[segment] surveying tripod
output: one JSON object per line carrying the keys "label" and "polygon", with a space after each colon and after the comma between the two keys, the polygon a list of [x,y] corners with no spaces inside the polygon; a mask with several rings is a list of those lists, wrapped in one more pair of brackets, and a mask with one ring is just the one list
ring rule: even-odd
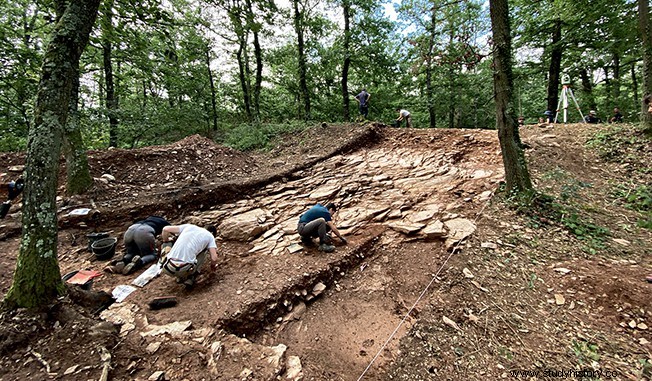
{"label": "surveying tripod", "polygon": [[567,118],[568,98],[569,94],[575,105],[582,119],[582,122],[586,123],[583,115],[575,98],[572,90],[570,86],[570,77],[567,75],[562,75],[562,89],[555,116],[554,123],[557,123],[558,118],[560,110],[560,106],[564,105],[563,106],[563,122],[566,123],[567,122]]}

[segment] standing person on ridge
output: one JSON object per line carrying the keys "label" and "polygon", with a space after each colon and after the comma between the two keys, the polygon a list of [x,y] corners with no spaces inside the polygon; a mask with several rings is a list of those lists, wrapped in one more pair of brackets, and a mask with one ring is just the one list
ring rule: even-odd
{"label": "standing person on ridge", "polygon": [[365,119],[367,119],[368,113],[369,100],[371,95],[366,90],[366,88],[363,88],[361,92],[357,95],[355,97],[356,100],[359,104],[359,108],[360,114],[364,116]]}
{"label": "standing person on ridge", "polygon": [[403,120],[407,121],[406,122],[406,127],[408,128],[412,128],[411,116],[410,112],[406,110],[399,107],[400,108],[396,108],[396,110],[399,114],[398,118],[396,119],[394,123],[395,127],[400,127]]}

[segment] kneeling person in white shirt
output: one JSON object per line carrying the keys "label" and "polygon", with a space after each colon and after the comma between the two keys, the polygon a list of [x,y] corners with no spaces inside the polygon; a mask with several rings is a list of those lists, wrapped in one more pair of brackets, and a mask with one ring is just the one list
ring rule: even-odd
{"label": "kneeling person in white shirt", "polygon": [[167,254],[163,263],[163,270],[170,275],[176,277],[178,283],[183,283],[187,286],[193,286],[197,275],[200,269],[206,260],[207,254],[210,253],[211,261],[211,272],[214,272],[217,266],[217,247],[215,241],[216,227],[209,225],[203,228],[190,224],[184,224],[182,225],[172,225],[164,227],[162,233],[162,240],[164,244],[168,242],[171,234],[177,234],[178,236],[169,253]]}

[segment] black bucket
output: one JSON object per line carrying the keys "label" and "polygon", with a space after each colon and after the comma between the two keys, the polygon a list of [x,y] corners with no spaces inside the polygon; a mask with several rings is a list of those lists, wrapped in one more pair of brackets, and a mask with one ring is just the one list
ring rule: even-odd
{"label": "black bucket", "polygon": [[99,232],[97,233],[91,233],[86,235],[88,239],[88,251],[92,252],[92,244],[96,241],[104,238],[108,238],[110,233],[106,232]]}
{"label": "black bucket", "polygon": [[11,205],[12,204],[8,201],[4,202],[5,203],[0,204],[0,219],[2,219],[6,216],[10,209]]}
{"label": "black bucket", "polygon": [[107,237],[109,238],[104,238],[94,241],[91,246],[93,252],[98,260],[103,260],[111,258],[115,254],[115,250],[117,241],[117,238],[111,237]]}

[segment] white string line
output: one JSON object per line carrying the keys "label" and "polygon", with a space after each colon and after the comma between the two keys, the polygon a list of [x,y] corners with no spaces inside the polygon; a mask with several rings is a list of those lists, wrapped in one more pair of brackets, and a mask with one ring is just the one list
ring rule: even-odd
{"label": "white string line", "polygon": [[[394,330],[389,337],[380,348],[369,364],[356,381],[360,381],[368,371],[387,345],[390,342],[423,297],[430,287],[434,282],[450,258],[457,250],[457,249],[464,239],[460,239],[454,247],[450,254],[447,257],[431,280],[421,293],[414,303]],[[477,214],[473,222],[477,222],[482,213],[493,197],[493,192],[492,195]]]}

